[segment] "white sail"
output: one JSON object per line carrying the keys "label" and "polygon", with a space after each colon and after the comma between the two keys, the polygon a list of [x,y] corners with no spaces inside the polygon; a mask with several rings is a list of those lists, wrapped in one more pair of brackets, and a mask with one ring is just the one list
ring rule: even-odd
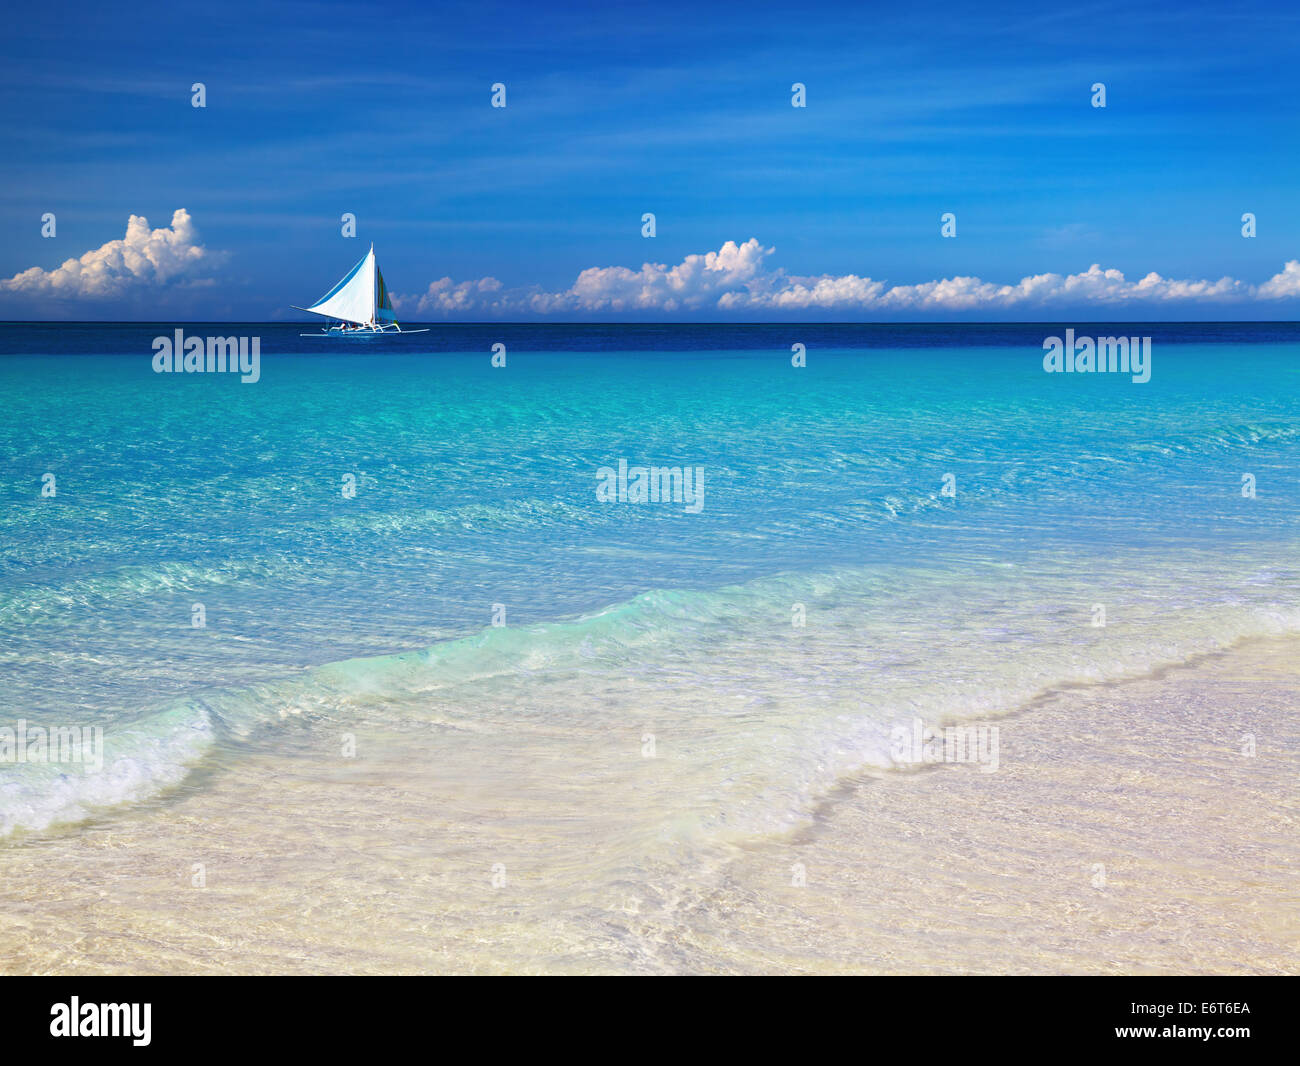
{"label": "white sail", "polygon": [[380,292],[383,287],[382,277],[378,271],[372,245],[365,257],[329,292],[314,304],[304,309],[312,313],[361,325],[373,324],[377,321],[394,321],[391,302],[386,291]]}
{"label": "white sail", "polygon": [[339,320],[363,328],[356,330],[343,326],[328,327],[326,333],[355,336],[395,332],[428,332],[428,330],[402,330],[397,323],[391,298],[376,261],[372,244],[369,251],[333,289],[309,307],[296,309]]}

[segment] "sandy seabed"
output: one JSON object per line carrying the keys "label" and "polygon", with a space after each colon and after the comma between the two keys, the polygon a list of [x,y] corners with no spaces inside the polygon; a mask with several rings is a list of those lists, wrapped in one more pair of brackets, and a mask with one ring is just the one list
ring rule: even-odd
{"label": "sandy seabed", "polygon": [[[623,840],[601,807],[599,784],[575,775],[568,806],[541,811],[526,804],[528,785],[510,768],[488,767],[459,779],[422,760],[402,760],[400,744],[360,764],[256,751],[203,770],[187,787],[156,803],[0,849],[0,971],[9,974],[242,973],[953,973],[1280,974],[1300,969],[1300,824],[1300,640],[1255,640],[1147,678],[1060,691],[999,720],[999,766],[992,774],[968,764],[860,776],[825,797],[806,824],[781,836],[726,842]],[[539,737],[536,761],[563,758],[558,740]]]}

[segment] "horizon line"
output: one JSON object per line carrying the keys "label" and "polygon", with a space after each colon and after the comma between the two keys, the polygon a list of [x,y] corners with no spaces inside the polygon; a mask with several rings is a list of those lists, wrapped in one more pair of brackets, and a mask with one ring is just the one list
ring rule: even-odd
{"label": "horizon line", "polygon": [[[1300,325],[1300,320],[1250,319],[1196,319],[1059,318],[1055,319],[1013,320],[903,321],[875,320],[866,321],[805,319],[801,320],[742,321],[699,320],[637,320],[633,321],[569,320],[560,321],[544,319],[526,320],[406,320],[408,324],[435,327],[480,326],[680,326],[757,327],[789,325],[828,326],[1002,326],[1056,325],[1067,322],[1090,324],[1185,325]],[[315,324],[317,320],[227,319],[152,319],[64,319],[0,320],[0,326],[22,325],[147,325],[168,322],[197,325],[255,324],[261,325],[298,326]]]}

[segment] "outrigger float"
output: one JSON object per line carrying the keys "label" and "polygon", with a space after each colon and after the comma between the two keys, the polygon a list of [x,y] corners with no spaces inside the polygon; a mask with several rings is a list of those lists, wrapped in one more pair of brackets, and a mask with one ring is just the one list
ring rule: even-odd
{"label": "outrigger float", "polygon": [[339,336],[352,337],[369,337],[385,335],[401,335],[428,332],[427,328],[403,330],[396,320],[391,298],[377,264],[372,243],[367,255],[332,289],[310,307],[303,308],[292,305],[295,309],[337,320],[335,325],[324,327],[319,333],[299,334],[303,337]]}

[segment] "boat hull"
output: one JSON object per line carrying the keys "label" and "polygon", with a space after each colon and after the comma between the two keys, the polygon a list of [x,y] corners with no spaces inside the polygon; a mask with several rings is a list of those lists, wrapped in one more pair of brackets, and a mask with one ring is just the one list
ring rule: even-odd
{"label": "boat hull", "polygon": [[332,327],[312,333],[298,335],[305,338],[319,338],[324,337],[350,339],[368,339],[411,335],[430,331],[429,328],[411,329],[386,328],[372,329],[365,328],[349,329],[342,329],[338,327]]}

